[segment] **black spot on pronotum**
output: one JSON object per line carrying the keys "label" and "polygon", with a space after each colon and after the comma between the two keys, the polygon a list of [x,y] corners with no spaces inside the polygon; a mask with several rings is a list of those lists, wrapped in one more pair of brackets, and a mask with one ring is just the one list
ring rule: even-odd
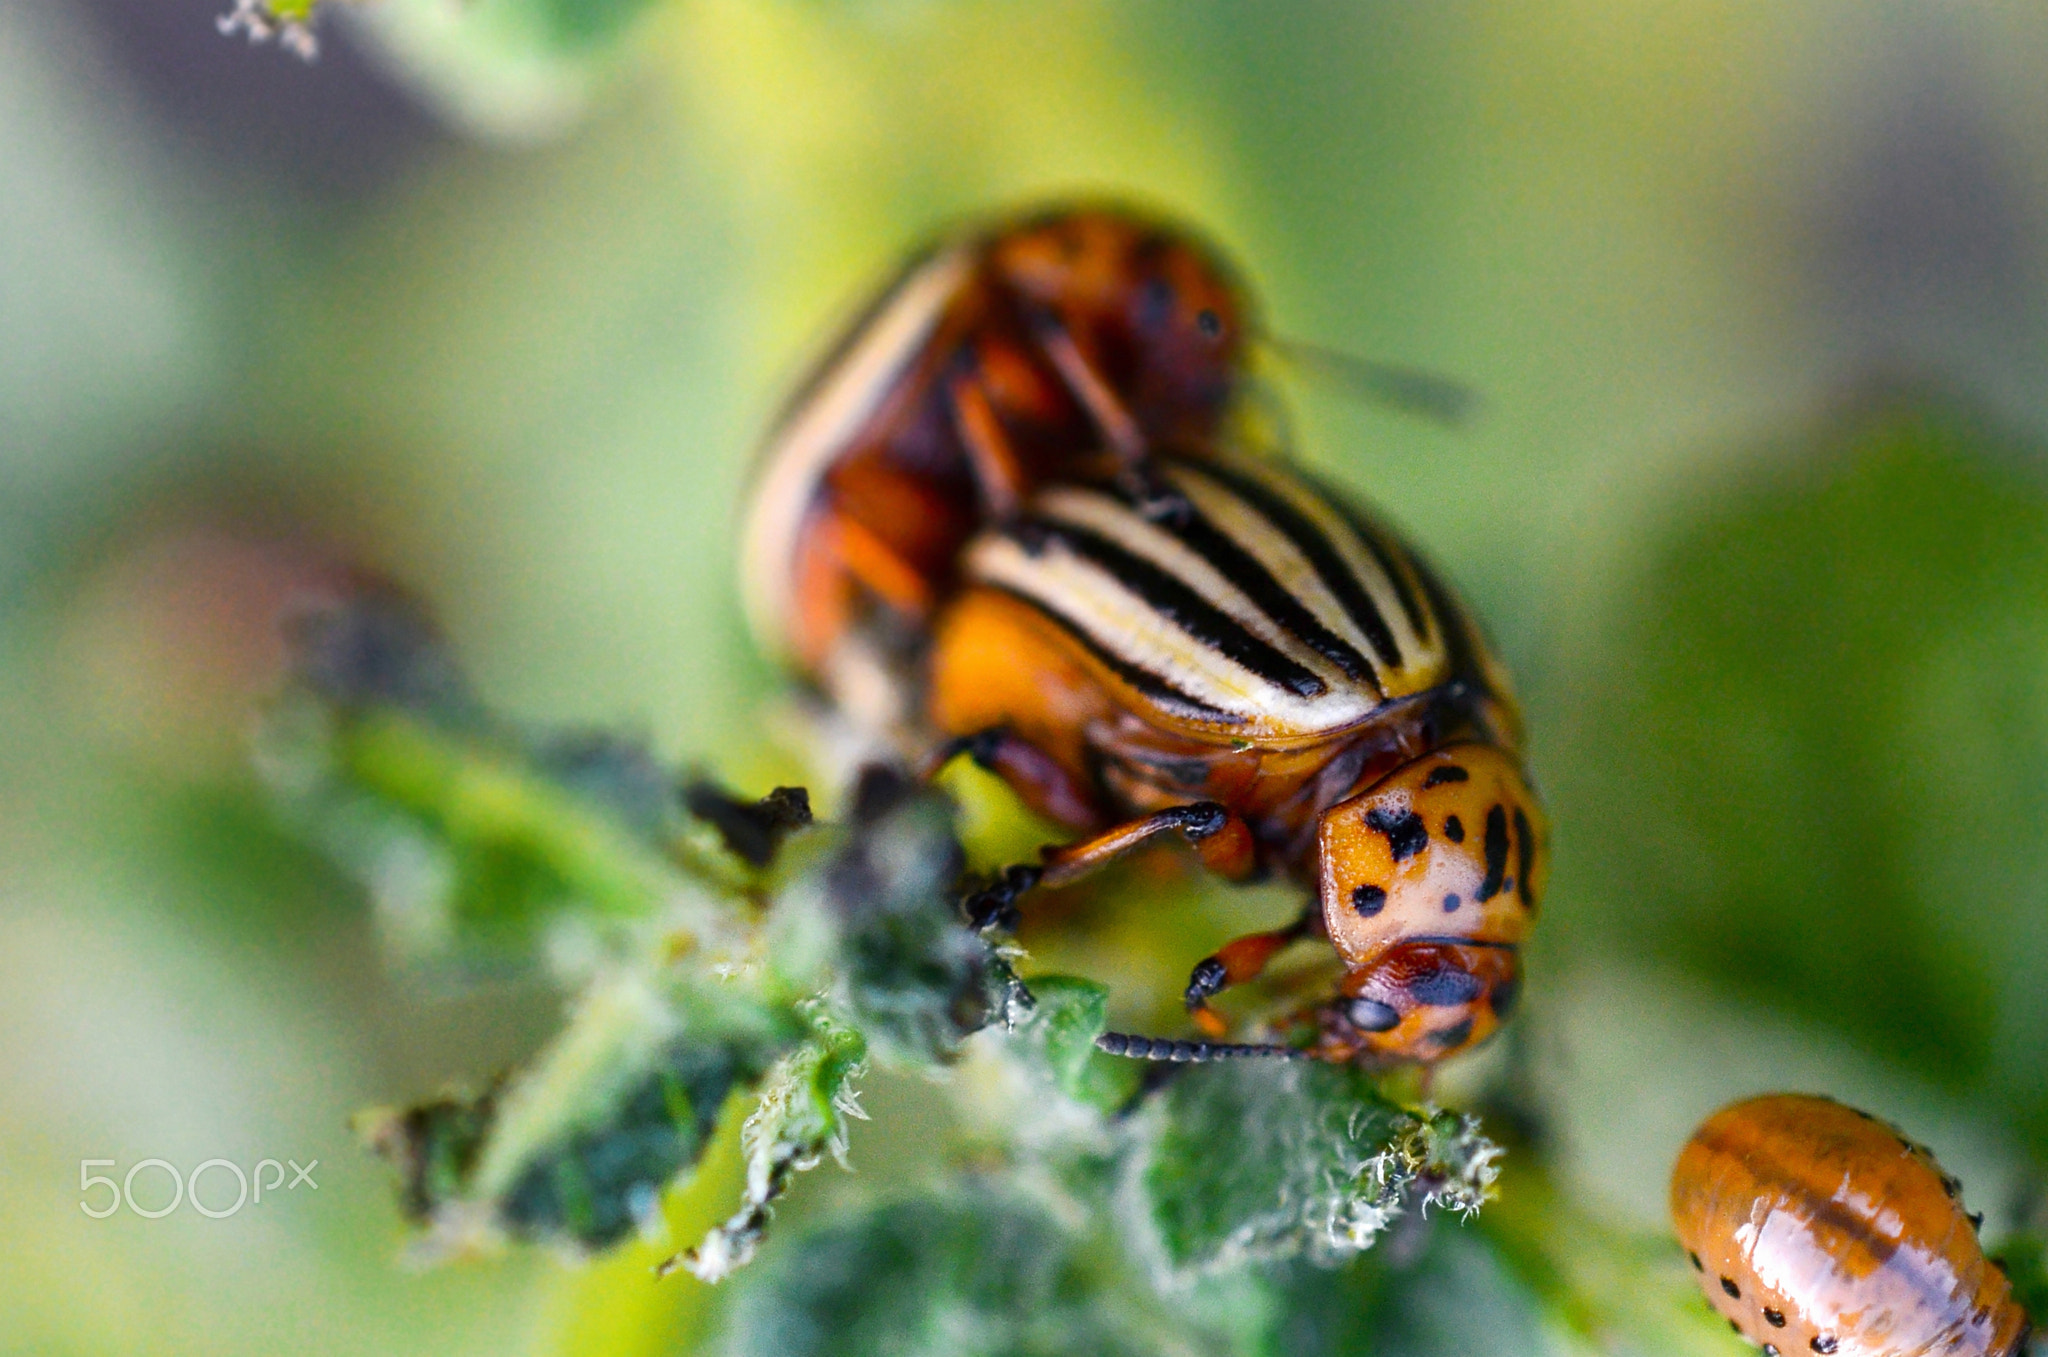
{"label": "black spot on pronotum", "polygon": [[1512,817],[1518,848],[1518,879],[1520,883],[1520,895],[1525,905],[1533,909],[1536,903],[1532,893],[1531,882],[1536,845],[1530,822],[1522,809],[1517,806]]}
{"label": "black spot on pronotum", "polygon": [[1722,1290],[1731,1298],[1739,1299],[1741,1294],[1739,1287],[1732,1279],[1723,1275],[1719,1280]]}
{"label": "black spot on pronotum", "polygon": [[1458,816],[1452,815],[1445,820],[1444,831],[1445,837],[1454,843],[1462,843],[1465,836],[1464,826]]}
{"label": "black spot on pronotum", "polygon": [[1692,1265],[1696,1271],[1704,1271],[1702,1260],[1696,1252],[1688,1251],[1688,1257]]}
{"label": "black spot on pronotum", "polygon": [[1379,913],[1385,905],[1387,894],[1383,888],[1368,884],[1362,884],[1353,889],[1351,902],[1355,910],[1362,916],[1370,917]]}
{"label": "black spot on pronotum", "polygon": [[1448,783],[1464,782],[1469,780],[1469,772],[1465,768],[1454,765],[1444,765],[1433,769],[1426,777],[1423,784],[1424,790]]}
{"label": "black spot on pronotum", "polygon": [[1506,873],[1509,846],[1508,823],[1504,808],[1497,804],[1488,811],[1484,834],[1484,848],[1486,876],[1474,897],[1482,904],[1500,892]]}
{"label": "black spot on pronotum", "polygon": [[1762,1312],[1766,1322],[1775,1328],[1783,1328],[1786,1323],[1786,1318],[1782,1312],[1773,1308],[1765,1307]]}
{"label": "black spot on pronotum", "polygon": [[1390,1030],[1399,1025],[1401,1018],[1399,1011],[1392,1006],[1377,1000],[1362,997],[1351,1000],[1347,1007],[1345,1016],[1352,1025],[1363,1031],[1376,1033]]}
{"label": "black spot on pronotum", "polygon": [[1835,1353],[1838,1348],[1838,1339],[1832,1335],[1819,1335],[1810,1340],[1810,1346],[1814,1352],[1825,1355]]}
{"label": "black spot on pronotum", "polygon": [[1462,905],[1462,898],[1457,893],[1449,893],[1443,899],[1443,908],[1445,912],[1454,912]]}
{"label": "black spot on pronotum", "polygon": [[1390,811],[1384,808],[1375,808],[1367,812],[1364,819],[1367,826],[1387,836],[1394,860],[1398,863],[1416,854],[1428,845],[1428,832],[1422,819],[1411,810]]}
{"label": "black spot on pronotum", "polygon": [[1441,966],[1437,969],[1415,978],[1408,983],[1407,991],[1416,1002],[1431,1006],[1455,1006],[1467,1003],[1478,997],[1483,988],[1482,982],[1467,972],[1454,966]]}

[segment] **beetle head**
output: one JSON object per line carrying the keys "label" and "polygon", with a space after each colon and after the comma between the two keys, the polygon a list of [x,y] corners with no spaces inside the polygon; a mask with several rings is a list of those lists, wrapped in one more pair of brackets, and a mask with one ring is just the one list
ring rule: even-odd
{"label": "beetle head", "polygon": [[1243,359],[1246,301],[1233,271],[1218,255],[1188,232],[1114,210],[1080,208],[1051,212],[997,238],[991,247],[995,268],[1010,284],[1064,327],[1152,440],[1208,434],[1234,390]]}

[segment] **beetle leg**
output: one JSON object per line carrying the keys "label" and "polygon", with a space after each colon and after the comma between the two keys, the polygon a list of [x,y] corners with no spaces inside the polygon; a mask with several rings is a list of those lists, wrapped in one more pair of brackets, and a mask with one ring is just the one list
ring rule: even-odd
{"label": "beetle leg", "polygon": [[1229,875],[1246,875],[1253,867],[1251,835],[1243,820],[1216,802],[1199,802],[1165,809],[1118,824],[1089,838],[1043,852],[1043,884],[1063,885],[1083,878],[1125,854],[1171,832],[1181,832],[1211,868]]}
{"label": "beetle leg", "polygon": [[1311,905],[1293,924],[1281,929],[1241,936],[1232,940],[1193,968],[1185,994],[1186,1007],[1199,1029],[1212,1038],[1222,1036],[1228,1028],[1221,1016],[1208,1006],[1208,999],[1225,989],[1251,981],[1261,974],[1272,958],[1290,944],[1310,934],[1318,914],[1317,908]]}
{"label": "beetle leg", "polygon": [[993,772],[1054,819],[1069,825],[1084,826],[1100,822],[1101,814],[1094,797],[1057,759],[1000,725],[946,740],[924,759],[919,774],[927,782],[937,777],[953,760],[964,755],[985,770]]}
{"label": "beetle leg", "polygon": [[1126,466],[1139,464],[1147,453],[1144,438],[1137,422],[1080,349],[1068,328],[1050,311],[1038,311],[1029,318],[1035,337],[1107,442]]}
{"label": "beetle leg", "polygon": [[898,612],[914,617],[928,616],[934,603],[930,584],[877,533],[845,514],[829,515],[817,530],[826,535],[829,550],[856,580]]}
{"label": "beetle leg", "polygon": [[[1082,879],[1129,852],[1173,831],[1180,831],[1214,869],[1227,872],[1240,858],[1249,864],[1251,837],[1242,819],[1213,801],[1167,808],[1120,824],[1076,843],[1042,850],[1042,865],[1021,864],[1007,868],[994,884],[971,894],[962,903],[971,924],[978,929],[1015,924],[1015,899],[1037,885],[1062,886]],[[971,744],[959,752],[973,752]]]}
{"label": "beetle leg", "polygon": [[1026,488],[1023,464],[1002,426],[984,387],[970,374],[962,373],[952,379],[950,393],[956,429],[969,455],[972,472],[986,513],[997,522],[1014,517],[1021,504]]}

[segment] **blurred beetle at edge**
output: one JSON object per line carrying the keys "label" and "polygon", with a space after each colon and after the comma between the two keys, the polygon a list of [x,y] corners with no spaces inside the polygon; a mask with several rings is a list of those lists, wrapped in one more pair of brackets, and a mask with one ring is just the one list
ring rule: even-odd
{"label": "blurred beetle at edge", "polygon": [[1976,1234],[1981,1217],[1965,1214],[1959,1181],[1943,1172],[1931,1153],[1882,1121],[1824,1097],[1778,1094],[1728,1105],[1701,1124],[1676,1160],[1669,1194],[1674,1226],[1711,1305],[1768,1354],[1819,1354],[1823,1357],[1904,1357],[1950,1353],[1957,1357],[2020,1357],[2028,1344],[2029,1324],[2004,1273],[1984,1256]]}

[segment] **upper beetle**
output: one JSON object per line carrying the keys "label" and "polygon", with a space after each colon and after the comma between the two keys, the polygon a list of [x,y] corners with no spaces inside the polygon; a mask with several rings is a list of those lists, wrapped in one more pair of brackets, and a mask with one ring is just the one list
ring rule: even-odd
{"label": "upper beetle", "polygon": [[960,233],[920,252],[856,319],[793,398],[765,446],[744,535],[741,582],[755,633],[841,701],[864,707],[876,693],[873,670],[899,667],[917,647],[939,601],[951,589],[961,548],[983,523],[1012,516],[1037,485],[1129,468],[1162,442],[1200,443],[1214,435],[1241,383],[1247,306],[1232,269],[1198,237],[1145,216],[1107,207],[1070,205]]}

